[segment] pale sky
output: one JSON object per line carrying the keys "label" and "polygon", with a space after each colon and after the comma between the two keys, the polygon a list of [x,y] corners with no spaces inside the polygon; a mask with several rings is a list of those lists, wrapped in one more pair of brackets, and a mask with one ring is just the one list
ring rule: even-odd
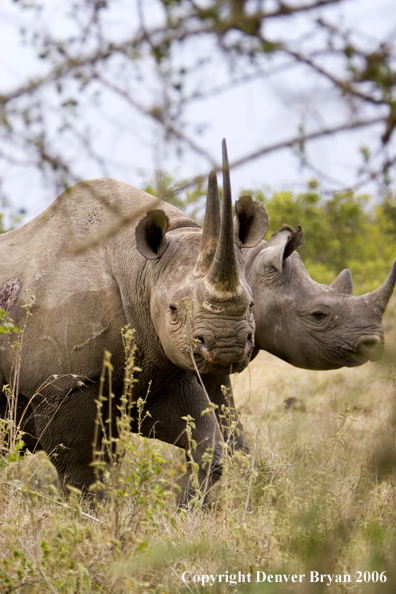
{"label": "pale sky", "polygon": [[[336,121],[343,109],[317,80],[301,72],[280,72],[260,81],[242,85],[223,95],[193,103],[186,114],[187,124],[192,127],[203,124],[201,131],[196,133],[196,141],[220,163],[221,139],[226,137],[231,164],[263,143],[268,144],[284,140],[294,134],[301,119],[318,124]],[[190,153],[179,156],[161,139],[157,127],[130,113],[130,109],[122,100],[107,98],[100,108],[93,110],[88,103],[82,106],[82,125],[90,126],[95,151],[103,159],[105,171],[100,171],[97,166],[83,159],[77,165],[78,175],[83,179],[105,174],[139,187],[151,176],[156,168],[162,168],[180,178],[209,173],[210,165],[206,160]],[[375,147],[378,129],[366,129],[310,143],[307,153],[318,172],[323,174],[322,188],[331,190],[344,188],[355,183],[357,169],[361,161],[359,146]],[[37,26],[28,11],[20,11],[11,0],[3,0],[0,9],[0,95],[16,87],[45,67],[45,63],[36,59],[28,46],[22,46],[18,31],[23,24],[28,29]],[[231,171],[233,189],[235,197],[240,188],[260,188],[301,190],[316,173],[301,166],[296,156],[288,149],[269,154]],[[371,40],[384,39],[393,42],[396,31],[396,13],[393,0],[352,0],[328,10],[327,17],[335,22],[349,22],[351,29],[365,34],[369,45]],[[37,172],[27,167],[13,167],[0,159],[0,174],[3,179],[3,187],[14,209],[23,208],[27,210],[25,221],[42,211],[55,198],[54,189],[43,185]],[[70,25],[58,10],[65,4],[57,0],[47,0],[48,10],[41,24],[59,33]],[[222,82],[228,72],[220,61],[202,69],[194,82],[195,90],[210,80]],[[126,21],[123,14],[135,0],[119,0],[109,22],[116,33],[122,34]],[[304,19],[296,19],[289,33],[298,37],[304,32]],[[71,140],[69,145],[62,147],[71,158],[79,158],[78,148]],[[187,61],[196,58],[190,46]],[[142,86],[139,95],[151,90]],[[370,185],[362,189],[376,191]]]}

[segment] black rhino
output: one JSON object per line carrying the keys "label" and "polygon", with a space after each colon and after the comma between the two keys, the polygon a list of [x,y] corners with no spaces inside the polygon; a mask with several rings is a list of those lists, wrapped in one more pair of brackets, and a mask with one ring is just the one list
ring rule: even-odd
{"label": "black rhino", "polygon": [[[214,414],[201,414],[208,406],[207,396],[194,374],[198,371],[207,377],[245,369],[254,345],[254,324],[251,292],[244,278],[241,247],[258,243],[267,229],[268,219],[261,213],[254,219],[240,215],[240,232],[235,246],[227,154],[223,142],[224,190],[221,222],[216,176],[213,172],[210,177],[204,230],[174,207],[124,183],[110,179],[97,179],[78,183],[58,197],[49,208],[29,223],[0,237],[0,304],[20,328],[24,326],[25,312],[21,306],[29,300],[28,290],[35,297],[23,336],[21,351],[21,365],[18,378],[14,377],[13,352],[4,336],[0,340],[0,387],[17,383],[19,414],[29,405],[25,440],[30,449],[39,444],[51,458],[63,486],[88,490],[95,478],[92,466],[94,429],[97,407],[95,403],[105,348],[112,353],[113,387],[117,401],[122,391],[124,356],[121,328],[128,324],[136,330],[137,364],[141,368],[133,399],[144,398],[151,383],[147,406],[151,416],[145,419],[141,428],[142,433],[187,449],[188,444],[183,417],[189,414],[196,420],[193,438],[198,444],[193,456],[200,466],[199,481],[216,480],[221,474],[222,437]],[[201,466],[202,455],[209,446],[213,451],[212,468],[204,470]],[[182,485],[182,502],[190,495],[189,478],[187,474]],[[77,254],[71,249],[88,243],[91,247]],[[0,414],[6,415],[6,400],[3,393]]]}
{"label": "black rhino", "polygon": [[286,225],[267,242],[263,241],[251,250],[244,250],[245,274],[253,293],[254,303],[253,309],[256,325],[254,356],[261,348],[298,367],[320,370],[359,366],[369,361],[379,361],[384,349],[384,333],[381,324],[383,315],[394,289],[396,278],[396,259],[386,281],[375,291],[359,296],[353,296],[352,275],[348,269],[343,270],[330,286],[317,283],[310,276],[296,250],[302,243],[302,228],[295,230]]}

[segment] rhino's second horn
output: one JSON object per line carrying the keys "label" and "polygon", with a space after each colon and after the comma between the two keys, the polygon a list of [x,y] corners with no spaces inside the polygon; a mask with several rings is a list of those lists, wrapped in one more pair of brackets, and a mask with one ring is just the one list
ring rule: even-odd
{"label": "rhino's second horn", "polygon": [[217,180],[216,171],[211,171],[208,182],[208,188],[204,224],[200,252],[195,269],[194,273],[196,277],[203,277],[208,273],[212,264],[218,243],[221,226],[220,209],[220,205]]}
{"label": "rhino's second horn", "polygon": [[344,294],[353,295],[353,284],[352,275],[349,269],[344,269],[336,278],[333,282],[329,287],[335,292]]}

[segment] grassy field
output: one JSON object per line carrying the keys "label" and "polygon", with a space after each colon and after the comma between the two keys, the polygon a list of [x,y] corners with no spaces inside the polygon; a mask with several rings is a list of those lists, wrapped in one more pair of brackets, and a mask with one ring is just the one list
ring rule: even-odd
{"label": "grassy field", "polygon": [[[396,590],[395,392],[395,356],[391,347],[381,363],[327,372],[315,372],[296,369],[262,352],[234,382],[234,391],[249,438],[251,455],[226,457],[224,477],[211,494],[209,507],[177,511],[174,501],[174,483],[186,463],[180,451],[164,444],[130,435],[126,429],[119,445],[122,461],[106,472],[108,495],[106,503],[90,506],[75,494],[67,501],[58,496],[55,474],[44,453],[20,457],[16,451],[0,460],[0,592],[42,593],[178,593],[196,592],[231,593],[344,592],[394,594]],[[392,335],[393,318],[386,321],[388,337]]]}

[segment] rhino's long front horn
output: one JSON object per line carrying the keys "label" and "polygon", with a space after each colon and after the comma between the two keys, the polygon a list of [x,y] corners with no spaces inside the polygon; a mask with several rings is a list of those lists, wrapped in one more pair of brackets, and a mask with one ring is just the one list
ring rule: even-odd
{"label": "rhino's long front horn", "polygon": [[220,209],[220,205],[216,172],[212,171],[209,176],[208,183],[208,188],[204,224],[200,251],[194,273],[198,277],[205,276],[209,271],[214,258],[218,242],[221,225]]}
{"label": "rhino's long front horn", "polygon": [[395,259],[390,272],[385,282],[376,290],[366,295],[371,306],[380,313],[381,317],[382,316],[386,308],[394,289],[396,281],[396,259]]}
{"label": "rhino's long front horn", "polygon": [[228,160],[226,143],[223,138],[222,148],[223,150],[223,190],[222,217],[219,241],[217,247],[215,255],[206,279],[206,283],[213,289],[216,294],[228,294],[229,296],[241,294],[242,286],[240,282],[235,250],[233,226],[232,205],[229,164]]}

